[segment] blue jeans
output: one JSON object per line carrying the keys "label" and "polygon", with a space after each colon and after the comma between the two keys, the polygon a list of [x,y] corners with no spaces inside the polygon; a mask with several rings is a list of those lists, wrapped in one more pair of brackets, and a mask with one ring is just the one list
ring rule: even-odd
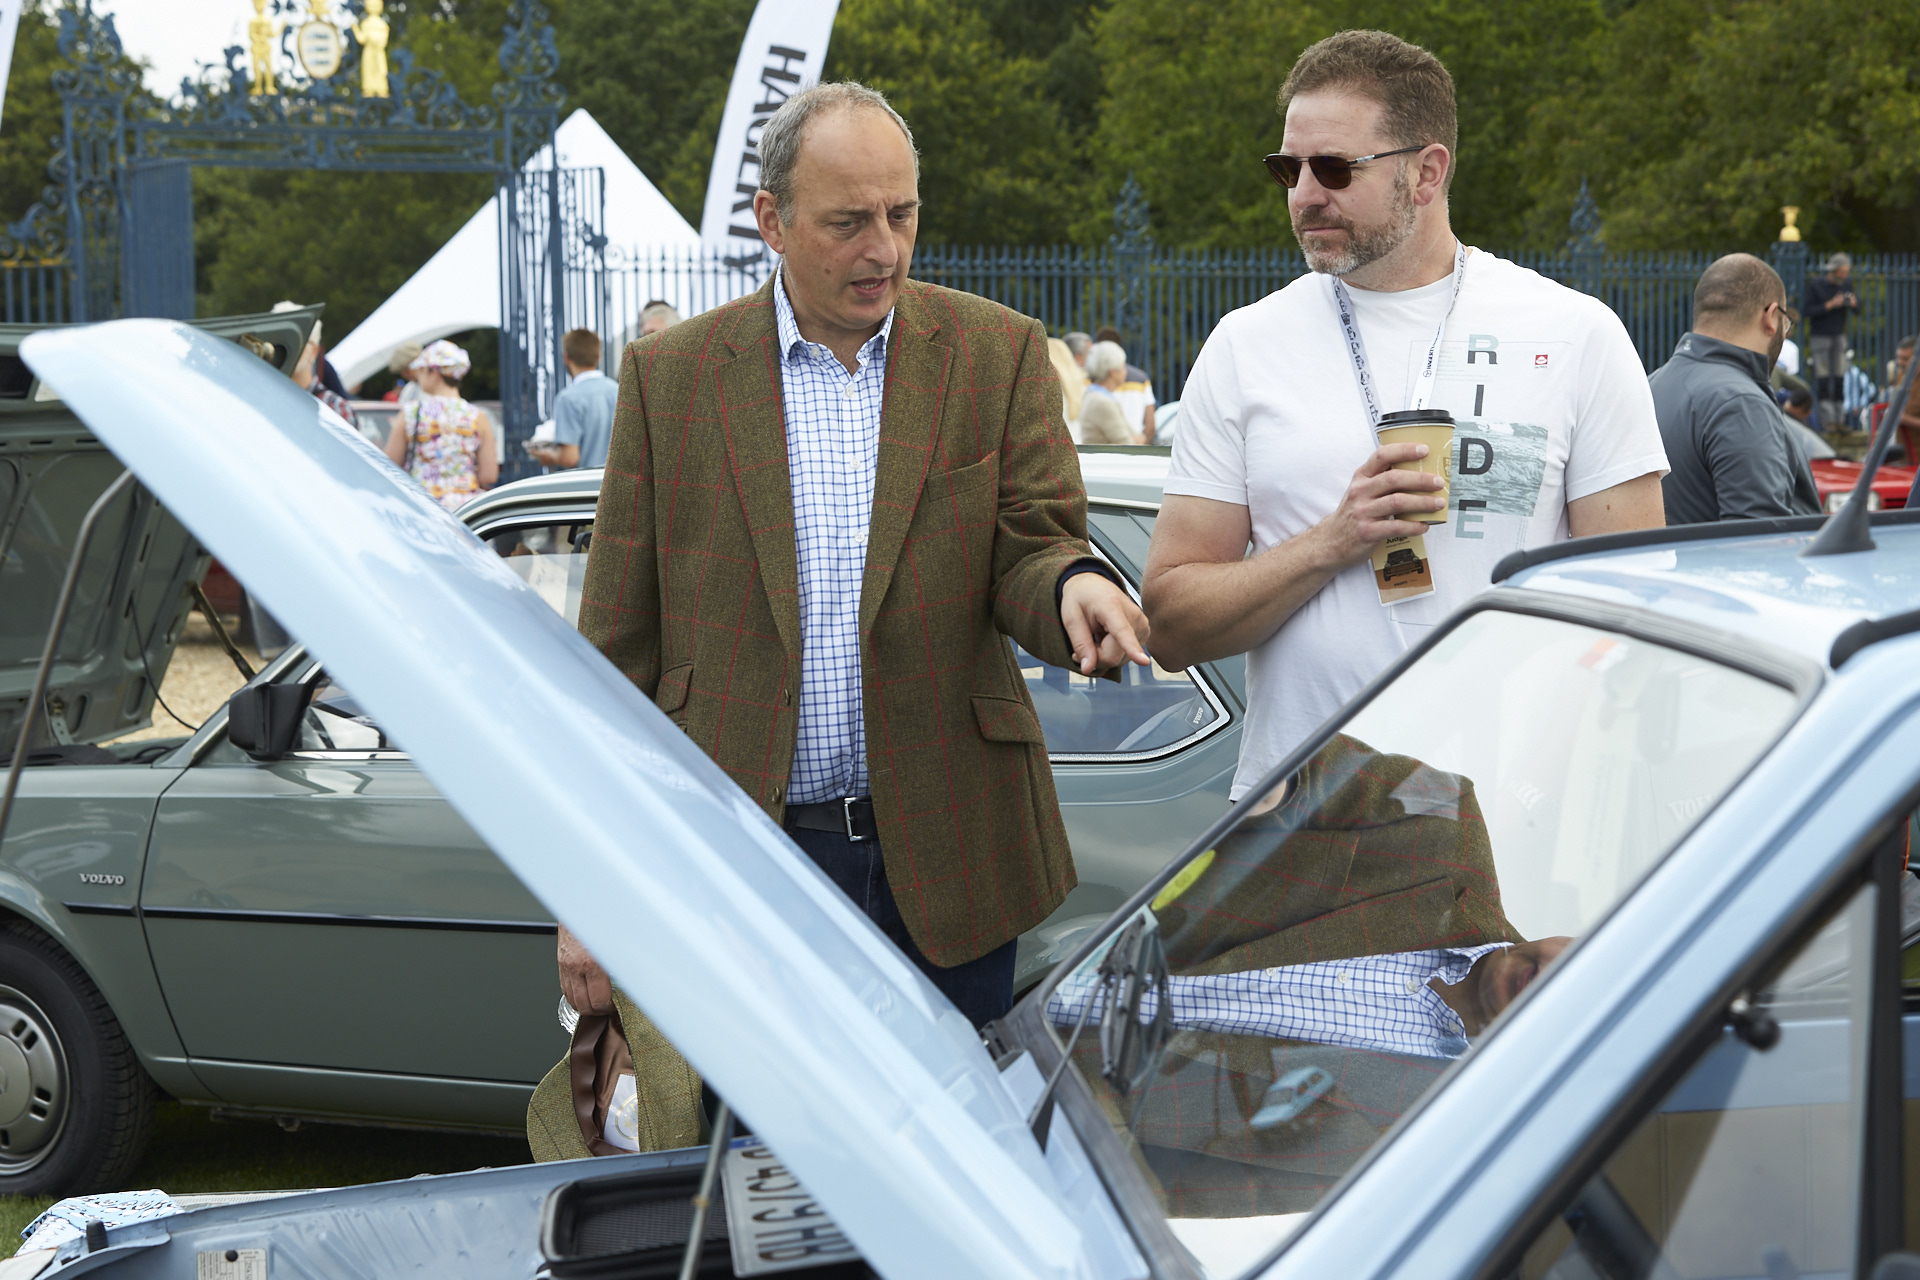
{"label": "blue jeans", "polygon": [[1011,1006],[1017,942],[1011,941],[980,958],[951,967],[937,967],[921,953],[904,926],[885,872],[879,841],[851,841],[843,834],[789,828],[788,834],[850,899],[977,1027],[1004,1015]]}

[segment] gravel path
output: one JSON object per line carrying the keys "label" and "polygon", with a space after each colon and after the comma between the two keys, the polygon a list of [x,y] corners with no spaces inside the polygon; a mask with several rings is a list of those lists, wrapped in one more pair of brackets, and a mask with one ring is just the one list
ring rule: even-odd
{"label": "gravel path", "polygon": [[[183,723],[159,704],[154,707],[151,727],[121,736],[117,742],[174,737],[194,731],[245,682],[241,674],[220,646],[207,619],[197,611],[190,614],[174,656],[161,682],[161,700],[188,723]],[[266,661],[254,650],[243,645],[240,650],[257,671]],[[237,618],[222,618],[230,636],[237,630]]]}

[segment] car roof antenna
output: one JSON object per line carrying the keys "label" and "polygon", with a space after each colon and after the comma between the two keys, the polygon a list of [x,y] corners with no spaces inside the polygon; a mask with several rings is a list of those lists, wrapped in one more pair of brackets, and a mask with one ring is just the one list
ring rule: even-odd
{"label": "car roof antenna", "polygon": [[1801,554],[1804,558],[1872,550],[1876,545],[1871,537],[1868,505],[1873,479],[1885,456],[1894,430],[1904,414],[1920,359],[1909,359],[1907,368],[1884,413],[1870,445],[1868,456],[1853,491],[1838,513],[1826,522]]}

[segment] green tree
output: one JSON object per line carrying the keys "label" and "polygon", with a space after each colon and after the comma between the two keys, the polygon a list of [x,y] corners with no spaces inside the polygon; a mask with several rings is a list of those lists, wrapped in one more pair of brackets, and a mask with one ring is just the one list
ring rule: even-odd
{"label": "green tree", "polygon": [[983,5],[965,0],[842,0],[826,65],[825,78],[859,80],[885,93],[913,129],[921,156],[922,238],[928,242],[1027,243],[1064,240],[1072,214],[1085,200],[1086,183],[1073,130],[1061,102],[1050,94],[1050,45],[1059,45],[1061,28],[1037,27],[1026,42],[1011,45],[996,32]]}
{"label": "green tree", "polygon": [[581,107],[589,112],[690,223],[700,225],[721,110],[755,0],[552,0],[562,84],[567,93],[567,111]]}
{"label": "green tree", "polygon": [[1920,158],[1920,8],[1861,0],[1776,0],[1703,6],[1691,0],[1637,0],[1595,36],[1590,70],[1541,99],[1528,159],[1542,216],[1550,207],[1543,183],[1565,192],[1583,176],[1591,180],[1609,245],[1620,249],[1760,247],[1777,236],[1783,204],[1801,207],[1799,224],[1821,247],[1920,250],[1920,206],[1915,200]]}
{"label": "green tree", "polygon": [[[63,130],[63,108],[53,84],[53,74],[65,64],[58,51],[59,28],[50,0],[26,0],[19,23],[7,81],[4,109],[0,113],[0,225],[15,221],[42,197],[51,180],[47,167],[60,144]],[[143,67],[132,59],[123,59],[122,66],[137,78]]]}
{"label": "green tree", "polygon": [[[1459,156],[1450,201],[1454,225],[1470,241],[1506,247],[1531,239],[1554,242],[1530,221],[1533,194],[1523,168],[1535,100],[1587,66],[1592,38],[1605,22],[1598,0],[1425,0],[1274,6],[1266,0],[1221,0],[1203,5],[1178,0],[1118,0],[1095,25],[1108,93],[1094,142],[1094,158],[1107,204],[1129,172],[1135,173],[1149,198],[1157,238],[1171,244],[1242,247],[1292,243],[1284,198],[1259,161],[1279,146],[1283,129],[1275,98],[1289,68],[1307,46],[1341,29],[1376,27],[1428,48],[1446,64],[1455,81],[1459,107]],[[1079,228],[1085,236],[1103,235],[1111,214],[1095,206]]]}

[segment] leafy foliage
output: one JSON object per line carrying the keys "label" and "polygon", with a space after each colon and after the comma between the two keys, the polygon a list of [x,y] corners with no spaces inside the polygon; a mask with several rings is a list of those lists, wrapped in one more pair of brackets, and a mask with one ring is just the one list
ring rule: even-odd
{"label": "leafy foliage", "polygon": [[1915,205],[1920,149],[1920,8],[1861,0],[1716,0],[1637,0],[1597,33],[1588,70],[1542,100],[1528,159],[1540,218],[1552,216],[1547,186],[1564,193],[1588,176],[1603,214],[1608,244],[1620,249],[1755,247],[1776,237],[1782,205],[1798,205],[1806,237],[1824,247],[1920,250],[1920,205]]}
{"label": "leafy foliage", "polygon": [[[1273,5],[1265,0],[1120,0],[1097,24],[1109,95],[1092,145],[1109,201],[1129,172],[1136,174],[1150,200],[1157,239],[1174,244],[1245,247],[1292,242],[1284,199],[1259,160],[1279,147],[1283,126],[1275,97],[1288,69],[1307,46],[1341,29],[1379,26],[1434,51],[1455,78],[1460,110],[1458,175],[1450,197],[1454,224],[1466,238],[1488,245],[1516,246],[1526,238],[1531,200],[1524,169],[1533,102],[1585,64],[1585,49],[1604,19],[1595,0],[1509,0],[1499,4],[1441,0]],[[1081,235],[1103,234],[1110,211],[1090,207]]]}
{"label": "leafy foliage", "polygon": [[[1449,66],[1459,90],[1462,135],[1451,212],[1464,237],[1490,247],[1558,246],[1581,179],[1590,180],[1612,248],[1759,248],[1778,231],[1780,205],[1801,206],[1800,224],[1820,247],[1920,249],[1920,7],[1856,0],[1304,0],[842,0],[825,74],[864,80],[889,93],[913,127],[922,152],[923,237],[930,242],[1099,241],[1110,232],[1113,199],[1129,172],[1145,187],[1161,244],[1256,246],[1290,242],[1284,200],[1258,162],[1282,137],[1274,95],[1290,64],[1310,42],[1345,27],[1382,26],[1431,49]],[[485,176],[201,171],[195,175],[196,245],[202,311],[256,310],[284,297],[327,299],[329,333],[347,332],[472,215],[489,193]],[[586,107],[690,221],[698,222],[724,94],[755,0],[550,0],[568,107]],[[13,220],[41,195],[61,118],[53,0],[26,0],[0,130],[0,219]],[[509,0],[391,0],[397,46],[448,75],[470,103],[489,100]]]}
{"label": "leafy foliage", "polygon": [[[1075,162],[1074,133],[1062,99],[1074,93],[1070,71],[1052,64],[1049,56],[1062,37],[1063,25],[1038,23],[1009,5],[1003,27],[1013,39],[1002,38],[983,5],[967,0],[843,0],[828,57],[826,79],[857,79],[885,93],[912,127],[922,158],[922,238],[928,241],[1043,243],[1065,239],[1072,210],[1091,193]],[[1062,78],[1061,99],[1049,93],[1056,70]]]}

